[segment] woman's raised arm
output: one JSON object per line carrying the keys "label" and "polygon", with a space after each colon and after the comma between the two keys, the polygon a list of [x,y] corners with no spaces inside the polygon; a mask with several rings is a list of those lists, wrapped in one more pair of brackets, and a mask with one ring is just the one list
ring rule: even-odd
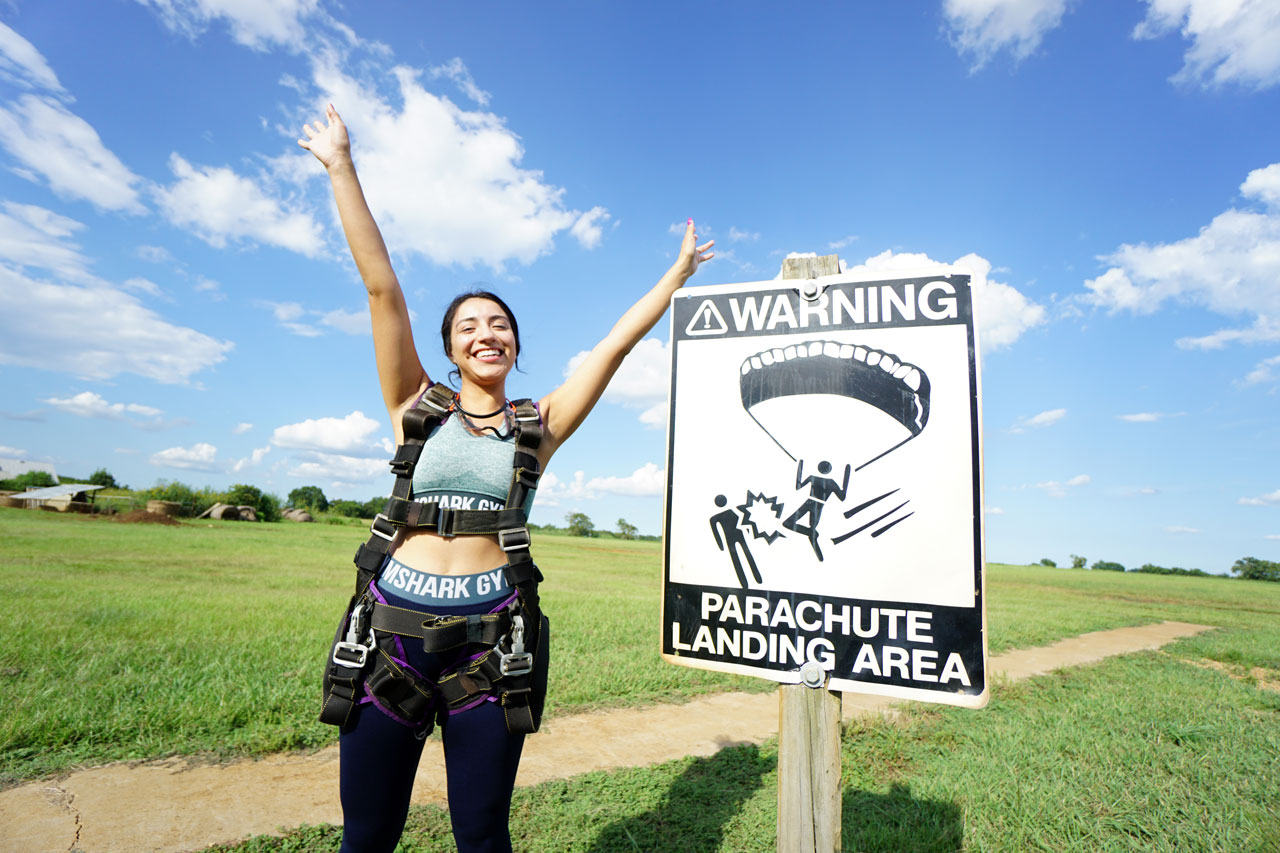
{"label": "woman's raised arm", "polygon": [[302,126],[307,138],[298,140],[300,146],[310,151],[325,167],[330,178],[335,200],[349,248],[368,293],[377,367],[384,401],[393,418],[409,399],[416,396],[429,380],[416,351],[407,306],[383,239],[371,213],[359,182],[351,155],[347,129],[333,106],[326,109],[326,121]]}
{"label": "woman's raised arm", "polygon": [[544,465],[551,455],[578,427],[590,412],[629,352],[654,326],[666,311],[671,297],[696,271],[701,263],[715,256],[709,251],[715,241],[697,245],[694,221],[689,218],[677,260],[652,289],[623,314],[606,337],[599,342],[563,384],[539,402],[546,427],[546,436],[539,454]]}

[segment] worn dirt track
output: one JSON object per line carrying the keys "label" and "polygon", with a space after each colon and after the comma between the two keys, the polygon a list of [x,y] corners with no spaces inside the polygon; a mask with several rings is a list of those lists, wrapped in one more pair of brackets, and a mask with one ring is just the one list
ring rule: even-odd
{"label": "worn dirt track", "polygon": [[[336,746],[309,754],[283,754],[260,760],[214,765],[195,763],[182,759],[97,767],[0,792],[0,850],[26,853],[144,851],[186,851],[307,823],[341,823],[338,795],[338,755]],[[691,755],[708,756],[731,744],[758,743],[778,733],[778,695],[728,692],[680,704],[600,712],[552,719],[526,744],[517,784],[525,787],[590,771],[651,764]],[[990,659],[990,672],[1014,681],[1120,654],[1160,647],[1176,639],[1209,630],[1210,626],[1167,622],[1086,634],[1040,648],[1017,650]],[[445,803],[443,760],[438,739],[427,741],[412,801],[419,803]],[[896,701],[868,695],[844,694],[843,717],[889,712]]]}

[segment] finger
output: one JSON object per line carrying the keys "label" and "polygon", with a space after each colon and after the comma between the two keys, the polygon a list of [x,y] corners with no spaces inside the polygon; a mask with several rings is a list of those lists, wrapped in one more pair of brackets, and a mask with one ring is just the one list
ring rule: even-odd
{"label": "finger", "polygon": [[299,145],[305,149],[310,150],[310,146],[308,141],[305,141],[301,139],[298,139],[297,142]]}
{"label": "finger", "polygon": [[704,244],[696,247],[696,251],[699,253],[703,253],[710,248],[715,245],[715,240],[713,239]]}
{"label": "finger", "polygon": [[711,259],[715,257],[715,252],[704,254],[699,256],[699,263],[704,262]]}

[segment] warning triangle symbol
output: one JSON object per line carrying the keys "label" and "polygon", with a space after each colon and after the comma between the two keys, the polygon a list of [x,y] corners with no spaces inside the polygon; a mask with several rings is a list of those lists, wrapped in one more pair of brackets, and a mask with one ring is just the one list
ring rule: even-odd
{"label": "warning triangle symbol", "polygon": [[684,333],[690,336],[721,335],[728,331],[727,325],[722,315],[712,300],[708,298],[704,300],[697,310]]}

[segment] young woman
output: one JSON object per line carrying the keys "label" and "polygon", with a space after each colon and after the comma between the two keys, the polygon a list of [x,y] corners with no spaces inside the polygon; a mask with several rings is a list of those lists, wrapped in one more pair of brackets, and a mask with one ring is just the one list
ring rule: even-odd
{"label": "young woman", "polygon": [[[411,513],[435,524],[402,528],[393,538],[361,601],[424,626],[444,622],[433,617],[470,617],[474,624],[521,612],[509,555],[515,550],[497,534],[445,535],[445,507],[505,507],[514,459],[517,421],[540,421],[539,471],[584,421],[625,357],[663,315],[672,294],[710,257],[713,241],[698,246],[692,218],[687,223],[678,258],[656,285],[623,315],[562,386],[538,400],[535,408],[514,409],[507,396],[507,379],[521,351],[517,319],[500,298],[486,291],[460,295],[447,309],[441,328],[444,350],[460,385],[442,422],[431,428],[412,473],[411,500],[436,504],[432,512]],[[506,698],[491,694],[433,709],[426,719],[407,719],[401,706],[358,684],[365,691],[342,721],[340,741],[344,853],[393,850],[403,829],[423,738],[435,718],[440,718],[447,769],[448,797],[455,841],[460,851],[510,851],[508,812],[524,735],[507,720]],[[404,296],[356,175],[346,127],[330,104],[325,122],[303,125],[306,138],[298,141],[326,167],[350,250],[368,292],[379,381],[399,446],[406,443],[405,427],[425,396],[440,396],[418,358]],[[364,665],[366,653],[387,656],[392,675],[414,674],[417,694],[427,695],[485,652],[469,646],[444,652],[426,652],[412,631],[379,648],[348,626],[350,663],[334,660],[339,674]],[[532,490],[520,508],[527,517]]]}

